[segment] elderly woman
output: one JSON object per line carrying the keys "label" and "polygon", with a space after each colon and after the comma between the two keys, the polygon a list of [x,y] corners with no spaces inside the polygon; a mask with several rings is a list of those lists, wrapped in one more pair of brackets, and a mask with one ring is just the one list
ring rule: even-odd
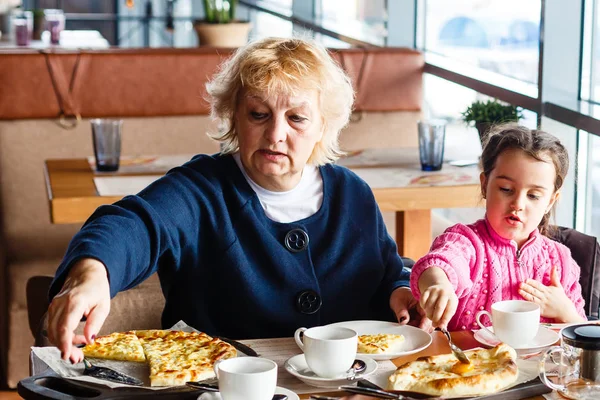
{"label": "elderly woman", "polygon": [[[78,362],[84,356],[73,344],[91,342],[109,313],[111,296],[135,286],[158,270],[166,302],[162,322],[166,328],[181,320],[204,332],[236,338],[290,337],[296,328],[357,319],[396,319],[404,324],[410,319],[408,309],[416,305],[408,287],[409,275],[386,228],[369,186],[349,170],[332,164],[342,153],[338,146],[338,134],[348,121],[354,97],[350,79],[322,47],[304,40],[271,38],[252,43],[238,50],[207,86],[212,113],[224,128],[212,136],[223,144],[220,155],[200,155],[172,171],[135,196],[129,196],[113,205],[100,207],[71,242],[50,291],[48,338],[60,348],[63,358]],[[83,316],[87,318],[83,337],[72,333]]]}

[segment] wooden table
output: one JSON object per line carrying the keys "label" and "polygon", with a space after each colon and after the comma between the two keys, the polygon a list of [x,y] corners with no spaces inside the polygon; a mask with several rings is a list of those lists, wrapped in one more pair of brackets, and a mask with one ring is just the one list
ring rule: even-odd
{"label": "wooden table", "polygon": [[[428,252],[431,241],[431,208],[475,207],[480,205],[480,192],[477,167],[467,167],[462,169],[445,165],[442,170],[436,173],[421,172],[417,149],[385,149],[383,150],[367,150],[359,154],[340,160],[339,164],[348,166],[366,181],[371,187],[381,211],[395,211],[396,227],[396,239],[399,254],[409,257],[416,260]],[[45,169],[47,188],[50,204],[50,216],[53,224],[83,223],[99,205],[114,203],[122,196],[99,196],[93,181],[95,175],[86,159],[58,159],[46,160]],[[423,182],[433,178],[447,177],[446,181],[431,184]],[[456,179],[463,179],[465,183],[457,184]]]}

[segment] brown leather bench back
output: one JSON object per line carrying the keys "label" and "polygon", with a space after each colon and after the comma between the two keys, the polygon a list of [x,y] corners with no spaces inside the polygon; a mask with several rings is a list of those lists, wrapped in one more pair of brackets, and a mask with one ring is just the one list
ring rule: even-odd
{"label": "brown leather bench back", "polygon": [[[206,115],[209,110],[204,98],[206,81],[212,76],[223,59],[231,55],[231,49],[139,49],[135,50],[115,49],[99,51],[64,52],[57,53],[28,51],[0,52],[0,84],[3,94],[0,98],[0,119],[55,118],[62,112],[68,116],[97,117],[113,116],[130,117],[184,115]],[[423,57],[418,51],[396,48],[375,48],[371,49],[348,49],[332,51],[334,56],[351,76],[357,92],[356,111],[416,111],[421,110]]]}

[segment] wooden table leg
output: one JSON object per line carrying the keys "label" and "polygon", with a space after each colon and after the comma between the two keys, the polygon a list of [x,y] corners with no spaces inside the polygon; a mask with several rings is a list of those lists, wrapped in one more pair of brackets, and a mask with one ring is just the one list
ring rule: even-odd
{"label": "wooden table leg", "polygon": [[398,248],[398,253],[403,256],[408,257],[416,261],[427,253],[431,244],[431,210],[410,210],[408,211],[396,211],[396,241]]}

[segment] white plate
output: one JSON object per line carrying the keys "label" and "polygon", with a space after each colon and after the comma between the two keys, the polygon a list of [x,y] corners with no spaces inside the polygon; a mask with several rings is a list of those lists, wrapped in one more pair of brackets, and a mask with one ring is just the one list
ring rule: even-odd
{"label": "white plate", "polygon": [[[275,394],[280,394],[287,395],[289,400],[299,400],[299,396],[295,393],[288,389],[280,387],[276,387]],[[216,392],[205,392],[198,397],[198,400],[222,400],[220,393]]]}
{"label": "white plate", "polygon": [[[529,354],[539,352],[555,344],[559,339],[558,333],[550,329],[540,325],[537,335],[531,342],[524,346],[515,349],[519,355]],[[500,342],[497,338],[486,331],[482,329],[474,332],[474,337],[478,342],[491,347],[497,346]],[[488,328],[493,331],[493,326]]]}
{"label": "white plate", "polygon": [[365,320],[361,321],[350,321],[335,323],[327,326],[339,326],[349,328],[355,330],[359,335],[372,334],[392,334],[403,335],[405,339],[404,341],[383,354],[374,354],[358,353],[359,355],[368,357],[377,360],[387,360],[415,353],[428,347],[432,341],[431,335],[421,329],[407,325],[400,325],[396,323],[381,321],[372,321]]}
{"label": "white plate", "polygon": [[310,370],[307,364],[304,354],[300,354],[290,358],[285,362],[284,367],[287,372],[301,380],[305,383],[312,386],[323,388],[336,388],[342,385],[347,385],[351,384],[357,380],[365,378],[371,375],[376,371],[378,366],[377,362],[369,358],[361,356],[357,356],[356,358],[365,362],[366,364],[366,368],[364,372],[357,374],[354,381],[349,380],[344,376],[332,378],[326,378],[320,377]]}

